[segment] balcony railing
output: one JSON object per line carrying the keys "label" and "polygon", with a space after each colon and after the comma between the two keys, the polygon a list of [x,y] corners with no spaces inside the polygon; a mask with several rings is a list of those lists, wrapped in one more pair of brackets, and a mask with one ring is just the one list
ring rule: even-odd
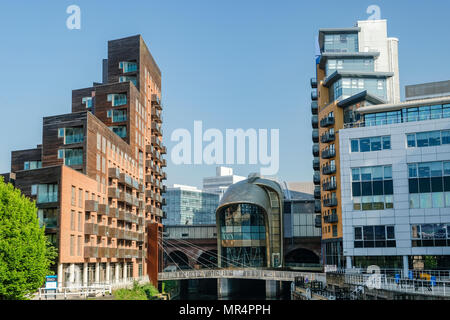
{"label": "balcony railing", "polygon": [[321,199],[321,193],[320,186],[318,186],[319,188],[316,187],[314,191],[314,198],[317,199]]}
{"label": "balcony railing", "polygon": [[118,199],[120,195],[119,189],[117,187],[113,186],[112,187],[108,187],[108,196],[109,198]]}
{"label": "balcony railing", "polygon": [[108,174],[109,178],[115,179],[119,179],[120,175],[120,170],[117,168],[109,168],[108,170]]}
{"label": "balcony railing", "polygon": [[315,101],[318,100],[318,95],[317,90],[313,90],[312,92],[311,90],[311,100]]}
{"label": "balcony railing", "polygon": [[328,159],[332,158],[336,156],[336,153],[334,149],[324,149],[322,152],[322,156],[321,154],[322,159]]}
{"label": "balcony railing", "polygon": [[324,199],[323,200],[323,205],[326,207],[332,207],[337,206],[337,198],[326,198]]}
{"label": "balcony railing", "polygon": [[94,200],[85,200],[85,211],[90,212],[97,212],[98,210],[98,202]]}
{"label": "balcony railing", "polygon": [[324,128],[330,126],[334,125],[335,123],[335,118],[330,116],[328,116],[320,120],[320,126]]}
{"label": "balcony railing", "polygon": [[313,143],[318,143],[319,141],[319,133],[318,129],[313,129],[312,134],[312,139]]}
{"label": "balcony railing", "polygon": [[316,171],[320,169],[320,161],[318,157],[315,157],[315,159],[313,159],[313,169]]}
{"label": "balcony railing", "polygon": [[324,182],[322,185],[323,187],[323,191],[329,191],[336,190],[337,186],[336,182],[335,181],[332,181],[328,182]]}
{"label": "balcony railing", "polygon": [[313,115],[317,115],[318,113],[318,105],[317,101],[312,101],[311,104],[311,112]]}
{"label": "balcony railing", "polygon": [[317,129],[318,127],[318,116],[316,115],[312,115],[311,121],[312,127],[312,128]]}
{"label": "balcony railing", "polygon": [[317,213],[321,213],[321,201],[319,200],[315,200],[314,212]]}
{"label": "balcony railing", "polygon": [[326,133],[321,136],[321,142],[323,143],[327,143],[335,141],[335,134],[333,133]]}
{"label": "balcony railing", "polygon": [[317,88],[317,79],[316,77],[312,77],[310,80],[311,88]]}
{"label": "balcony railing", "polygon": [[317,228],[321,228],[322,224],[322,222],[321,215],[316,215],[315,220],[315,227]]}
{"label": "balcony railing", "polygon": [[336,173],[336,167],[333,165],[327,165],[323,167],[322,168],[322,172],[324,175],[328,175]]}
{"label": "balcony railing", "polygon": [[313,144],[312,151],[314,157],[318,157],[320,155],[320,151],[319,144],[315,143],[317,144]]}
{"label": "balcony railing", "polygon": [[316,171],[313,176],[313,181],[315,185],[319,185],[320,183],[320,173],[317,171]]}
{"label": "balcony railing", "polygon": [[324,222],[329,223],[337,223],[338,221],[338,217],[337,213],[333,213],[329,215],[325,215],[324,218]]}

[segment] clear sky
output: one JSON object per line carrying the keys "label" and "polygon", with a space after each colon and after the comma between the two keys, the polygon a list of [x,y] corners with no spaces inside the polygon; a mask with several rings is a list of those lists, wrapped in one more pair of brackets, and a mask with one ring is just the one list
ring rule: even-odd
{"label": "clear sky", "polygon": [[[42,140],[42,117],[71,112],[71,90],[91,86],[93,81],[101,81],[101,60],[107,56],[107,40],[138,34],[142,35],[163,74],[164,128],[164,142],[168,147],[168,184],[176,183],[200,186],[203,177],[215,174],[215,165],[174,165],[170,160],[170,151],[174,143],[170,141],[170,135],[176,128],[185,128],[193,132],[193,120],[202,120],[204,129],[216,128],[224,132],[228,128],[280,129],[280,164],[279,177],[288,181],[312,181],[312,153],[309,78],[314,75],[315,43],[319,28],[334,27],[351,27],[359,20],[367,20],[366,8],[373,3],[381,8],[381,19],[388,19],[388,35],[399,38],[400,76],[402,95],[405,85],[450,79],[450,65],[448,61],[450,49],[448,16],[450,3],[442,0],[414,1],[345,1],[332,1],[196,0],[138,1],[62,0],[48,1],[2,0],[0,7],[0,59],[1,63],[0,92],[0,105],[2,112],[0,131],[0,172],[8,172],[10,168],[10,154],[12,150],[32,148]],[[76,3],[81,9],[81,30],[66,29],[66,7]],[[249,172],[260,171],[258,166],[234,165],[235,173],[246,176]]]}

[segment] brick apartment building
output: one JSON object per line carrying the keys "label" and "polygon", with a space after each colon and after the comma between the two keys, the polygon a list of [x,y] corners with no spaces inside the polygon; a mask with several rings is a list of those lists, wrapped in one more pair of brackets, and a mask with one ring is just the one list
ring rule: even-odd
{"label": "brick apartment building", "polygon": [[36,201],[39,219],[52,243],[58,248],[59,255],[55,268],[60,286],[85,285],[104,282],[123,282],[148,275],[151,281],[156,284],[159,265],[158,233],[162,232],[163,204],[162,194],[165,190],[166,173],[162,169],[167,165],[162,155],[167,152],[162,143],[161,73],[141,36],[137,35],[108,42],[108,58],[103,60],[103,81],[87,88],[72,91],[72,113],[43,118],[42,144],[33,149],[12,152],[11,163],[11,173],[3,175],[26,195]]}

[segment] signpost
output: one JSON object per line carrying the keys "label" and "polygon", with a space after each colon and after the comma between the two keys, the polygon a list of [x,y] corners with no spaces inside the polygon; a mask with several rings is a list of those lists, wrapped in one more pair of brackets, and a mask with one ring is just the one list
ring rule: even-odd
{"label": "signpost", "polygon": [[54,275],[52,276],[46,276],[45,289],[46,293],[47,292],[51,290],[55,292],[54,298],[56,299],[56,291],[58,286],[57,277],[58,276]]}

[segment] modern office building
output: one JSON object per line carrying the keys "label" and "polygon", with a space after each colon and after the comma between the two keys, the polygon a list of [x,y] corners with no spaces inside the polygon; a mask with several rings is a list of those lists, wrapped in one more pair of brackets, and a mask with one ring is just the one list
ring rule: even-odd
{"label": "modern office building", "polygon": [[219,195],[202,191],[195,187],[175,184],[172,188],[168,188],[164,196],[165,202],[163,209],[166,214],[166,218],[162,220],[164,225],[196,225],[215,224],[215,210],[217,209],[219,202]]}
{"label": "modern office building", "polygon": [[310,80],[313,90],[311,96],[313,154],[314,182],[316,186],[314,194],[316,200],[315,211],[318,215],[316,224],[322,228],[322,256],[324,265],[335,265],[339,267],[343,267],[342,188],[341,178],[340,132],[345,123],[358,121],[360,116],[356,109],[361,106],[368,106],[376,104],[399,103],[400,97],[398,66],[398,39],[387,37],[387,24],[386,20],[357,21],[356,27],[346,28],[323,29],[319,30],[319,40],[320,54],[315,61],[316,67],[316,77]]}
{"label": "modern office building", "polygon": [[233,184],[246,179],[245,177],[236,175],[233,174],[233,169],[231,168],[221,166],[216,168],[216,176],[203,178],[203,189],[205,192],[218,194],[221,198],[226,191],[229,186]]}
{"label": "modern office building", "polygon": [[243,267],[267,267],[276,268],[284,266],[283,233],[283,192],[281,186],[275,181],[259,177],[256,173],[247,179],[231,185],[222,198],[216,212],[217,237],[218,249],[218,266],[222,268]]}
{"label": "modern office building", "polygon": [[103,83],[95,83],[92,87],[72,91],[72,113],[44,118],[42,144],[33,149],[12,152],[11,173],[6,175],[25,195],[35,200],[38,208],[38,215],[47,235],[58,249],[56,269],[59,286],[87,285],[102,282],[119,282],[147,275],[156,284],[159,265],[158,235],[162,228],[162,193],[165,189],[162,184],[167,175],[161,170],[166,164],[162,156],[167,150],[162,146],[161,113],[161,73],[141,36],[136,36],[108,41],[108,58],[103,61]]}
{"label": "modern office building", "polygon": [[408,86],[405,90],[409,98],[406,102],[392,103],[366,104],[362,96],[353,99],[348,107],[357,109],[358,119],[344,120],[344,128],[339,130],[340,160],[340,182],[343,234],[343,252],[347,267],[363,267],[372,264],[387,268],[403,268],[405,275],[408,269],[450,269],[450,87],[444,90],[441,82]]}

